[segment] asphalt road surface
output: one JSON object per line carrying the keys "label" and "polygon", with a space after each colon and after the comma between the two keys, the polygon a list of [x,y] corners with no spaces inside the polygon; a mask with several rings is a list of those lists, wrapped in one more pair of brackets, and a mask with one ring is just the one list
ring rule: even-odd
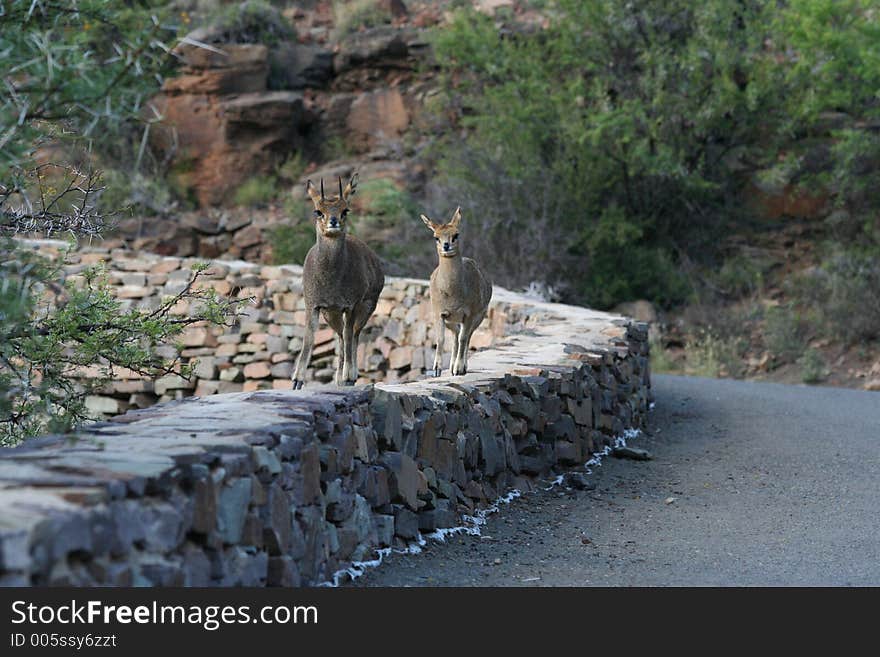
{"label": "asphalt road surface", "polygon": [[656,375],[653,382],[656,399],[649,434],[630,443],[649,450],[654,459],[642,462],[608,457],[589,479],[596,489],[578,491],[561,487],[523,496],[491,517],[481,537],[457,536],[443,544],[431,543],[420,555],[394,555],[356,581],[357,586],[627,586],[880,585],[880,393],[850,390]]}

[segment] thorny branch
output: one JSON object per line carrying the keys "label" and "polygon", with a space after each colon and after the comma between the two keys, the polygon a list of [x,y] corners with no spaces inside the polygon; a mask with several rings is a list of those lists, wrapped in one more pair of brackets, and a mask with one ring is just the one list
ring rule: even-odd
{"label": "thorny branch", "polygon": [[[105,188],[101,183],[101,173],[97,171],[83,172],[71,165],[43,164],[24,174],[23,180],[8,183],[0,182],[0,235],[7,236],[26,234],[41,234],[48,238],[55,234],[66,233],[77,236],[97,237],[106,229],[112,228],[112,218],[116,212],[107,212],[98,208],[97,201]],[[60,171],[65,179],[58,189],[46,183],[46,173],[50,171]],[[36,190],[29,190],[28,181],[35,184]],[[36,196],[36,200],[31,199],[32,194]]]}

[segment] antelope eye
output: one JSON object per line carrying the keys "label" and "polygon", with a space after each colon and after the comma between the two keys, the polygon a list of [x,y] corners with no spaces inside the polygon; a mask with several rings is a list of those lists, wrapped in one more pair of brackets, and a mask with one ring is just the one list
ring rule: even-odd
{"label": "antelope eye", "polygon": [[315,210],[314,212],[314,216],[319,219],[323,217],[323,213],[319,210]]}
{"label": "antelope eye", "polygon": [[343,209],[341,213],[341,217],[344,218],[348,215],[349,211],[347,208],[345,209]]}
{"label": "antelope eye", "polygon": [[459,234],[455,234],[452,239],[452,241],[457,241]]}

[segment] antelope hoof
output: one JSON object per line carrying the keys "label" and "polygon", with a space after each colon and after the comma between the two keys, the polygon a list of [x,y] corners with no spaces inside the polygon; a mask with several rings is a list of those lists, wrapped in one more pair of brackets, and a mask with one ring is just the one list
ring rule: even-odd
{"label": "antelope hoof", "polygon": [[427,371],[430,376],[436,377],[440,377],[442,374],[442,368],[436,367]]}
{"label": "antelope hoof", "polygon": [[304,381],[303,380],[293,379],[292,382],[293,386],[293,390],[297,390],[302,389],[304,385]]}
{"label": "antelope hoof", "polygon": [[344,380],[340,385],[346,387],[350,387],[355,385],[355,381],[348,380]]}

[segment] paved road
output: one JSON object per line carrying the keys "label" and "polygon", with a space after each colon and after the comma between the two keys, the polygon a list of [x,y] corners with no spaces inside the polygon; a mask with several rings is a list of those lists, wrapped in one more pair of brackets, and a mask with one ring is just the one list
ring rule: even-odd
{"label": "paved road", "polygon": [[838,389],[656,375],[654,385],[657,405],[651,419],[651,434],[631,444],[649,449],[655,459],[641,462],[608,458],[592,477],[597,487],[591,491],[555,490],[527,495],[492,517],[482,537],[456,537],[417,556],[396,555],[358,581],[359,586],[481,586],[686,585],[880,585],[880,393]]}

